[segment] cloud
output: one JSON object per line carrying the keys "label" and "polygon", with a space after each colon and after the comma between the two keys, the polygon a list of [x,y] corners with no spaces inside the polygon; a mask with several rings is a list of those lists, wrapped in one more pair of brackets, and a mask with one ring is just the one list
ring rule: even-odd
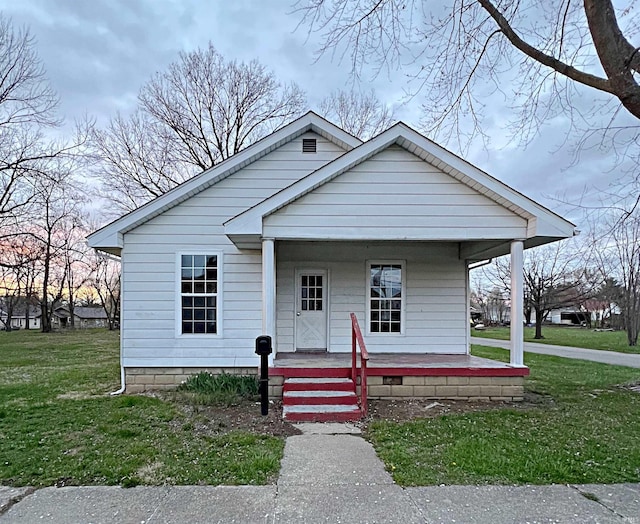
{"label": "cloud", "polygon": [[[300,17],[292,13],[291,0],[204,2],[197,0],[124,0],[94,1],[62,0],[22,0],[3,6],[4,13],[13,18],[14,25],[28,25],[37,41],[37,48],[53,85],[61,97],[61,112],[69,123],[87,113],[104,122],[117,111],[127,113],[135,107],[138,90],[155,72],[162,71],[177,58],[179,52],[206,46],[210,40],[226,58],[248,61],[255,58],[268,67],[284,82],[296,82],[307,91],[310,107],[316,107],[322,98],[335,89],[353,86],[348,56],[342,62],[329,54],[316,59],[320,35],[309,34],[304,27],[295,30]],[[487,97],[485,131],[493,138],[487,150],[478,143],[473,144],[466,158],[502,181],[553,208],[557,207],[557,194],[562,193],[568,198],[583,194],[585,187],[606,188],[619,175],[611,170],[613,163],[611,156],[595,149],[584,151],[576,164],[570,146],[565,142],[567,126],[560,115],[546,124],[525,149],[505,139],[509,99],[502,93],[496,92]],[[373,88],[384,102],[397,105],[403,100],[407,79],[401,67],[375,75],[372,69],[364,69],[359,86],[366,91]],[[398,106],[397,117],[419,129],[421,99],[420,94],[406,105]],[[593,97],[578,98],[576,103],[589,107]]]}

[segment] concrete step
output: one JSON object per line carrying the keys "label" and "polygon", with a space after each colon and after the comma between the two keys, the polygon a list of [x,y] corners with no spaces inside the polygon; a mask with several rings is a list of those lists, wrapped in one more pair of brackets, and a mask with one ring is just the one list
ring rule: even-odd
{"label": "concrete step", "polygon": [[323,390],[346,391],[353,391],[354,387],[352,380],[345,378],[287,378],[284,383],[283,391],[316,391]]}
{"label": "concrete step", "polygon": [[319,390],[299,391],[296,390],[292,391],[285,391],[283,394],[283,401],[285,405],[311,405],[316,404],[320,405],[324,404],[345,405],[358,405],[358,401],[357,397],[353,391]]}
{"label": "concrete step", "polygon": [[340,405],[325,404],[321,405],[284,405],[283,410],[283,415],[286,420],[293,422],[342,422],[357,421],[362,418],[362,413],[357,405]]}
{"label": "concrete step", "polygon": [[283,386],[283,415],[286,420],[298,422],[314,421],[319,422],[343,422],[360,420],[362,415],[354,389],[353,381],[345,378],[325,377],[297,377],[285,379]]}

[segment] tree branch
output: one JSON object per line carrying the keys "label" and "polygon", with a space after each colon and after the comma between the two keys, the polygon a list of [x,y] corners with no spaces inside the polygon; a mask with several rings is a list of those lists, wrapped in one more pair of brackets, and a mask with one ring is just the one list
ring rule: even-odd
{"label": "tree branch", "polygon": [[608,93],[616,94],[608,79],[599,77],[579,70],[570,65],[565,63],[554,57],[546,54],[524,41],[514,30],[510,24],[500,11],[492,4],[490,0],[478,0],[479,3],[495,21],[502,32],[512,45],[526,55],[540,63],[571,79],[580,83]]}

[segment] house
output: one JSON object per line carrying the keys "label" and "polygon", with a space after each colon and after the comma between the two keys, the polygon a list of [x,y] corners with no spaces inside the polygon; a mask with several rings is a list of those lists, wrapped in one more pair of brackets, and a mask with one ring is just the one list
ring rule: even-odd
{"label": "house", "polygon": [[[74,306],[74,328],[99,328],[108,326],[108,317],[103,307],[87,306]],[[54,309],[52,317],[52,323],[57,327],[66,328],[71,326],[71,314],[68,306],[59,306]]]}
{"label": "house", "polygon": [[[177,384],[189,374],[202,370],[255,373],[259,358],[254,353],[256,336],[272,336],[274,353],[269,357],[271,394],[293,398],[308,378],[332,375],[336,381],[351,380],[351,387],[371,397],[405,396],[521,399],[524,374],[522,334],[522,250],[573,236],[574,225],[424,137],[401,122],[364,143],[311,112],[224,161],[90,235],[89,246],[122,257],[121,357],[123,384],[129,392]],[[513,269],[511,324],[514,328],[509,366],[469,355],[469,263],[510,253]],[[365,363],[352,366],[351,358],[359,326],[366,349],[356,357]],[[364,388],[353,385],[368,378]]]}
{"label": "house", "polygon": [[[27,306],[23,303],[14,306],[11,319],[11,329],[27,329],[27,316],[28,318],[28,329],[40,329],[40,308],[35,306],[28,306],[28,312],[27,310]],[[5,327],[5,325],[7,318],[7,311],[0,305],[0,329]]]}

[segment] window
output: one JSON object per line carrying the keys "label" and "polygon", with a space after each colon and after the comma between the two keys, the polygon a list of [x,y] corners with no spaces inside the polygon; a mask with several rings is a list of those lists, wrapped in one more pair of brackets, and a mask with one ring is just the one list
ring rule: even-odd
{"label": "window", "polygon": [[369,333],[403,333],[403,305],[404,301],[403,282],[403,262],[392,262],[390,263],[370,263],[368,274],[369,281],[368,285]]}
{"label": "window", "polygon": [[301,310],[306,311],[323,311],[323,275],[302,275],[300,289],[301,294],[300,298]]}
{"label": "window", "polygon": [[189,254],[180,256],[181,266],[181,275],[180,280],[181,292],[181,334],[218,334],[218,309],[219,259],[218,255],[195,255]]}

